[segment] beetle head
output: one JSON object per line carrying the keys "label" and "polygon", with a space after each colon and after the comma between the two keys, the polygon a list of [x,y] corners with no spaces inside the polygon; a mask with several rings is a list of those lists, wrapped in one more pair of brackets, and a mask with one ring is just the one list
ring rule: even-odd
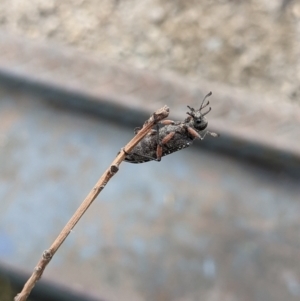
{"label": "beetle head", "polygon": [[188,115],[192,117],[193,127],[198,130],[200,131],[204,130],[207,126],[208,125],[208,121],[206,120],[205,115],[206,115],[210,112],[211,108],[211,107],[205,112],[203,114],[202,110],[209,105],[209,101],[205,102],[205,101],[208,97],[212,95],[212,92],[209,92],[204,98],[201,105],[199,109],[197,110],[194,109],[189,106],[188,107],[190,110],[190,112],[187,112]]}

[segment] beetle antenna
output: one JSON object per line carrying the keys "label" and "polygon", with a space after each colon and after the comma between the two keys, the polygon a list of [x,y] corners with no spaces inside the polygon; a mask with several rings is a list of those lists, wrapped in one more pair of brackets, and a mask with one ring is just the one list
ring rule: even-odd
{"label": "beetle antenna", "polygon": [[208,97],[212,95],[212,92],[209,92],[204,98],[202,102],[199,110],[201,111],[206,105],[204,107],[203,105],[205,101]]}
{"label": "beetle antenna", "polygon": [[200,115],[204,116],[206,115],[211,111],[211,107],[209,107],[209,109],[204,113]]}
{"label": "beetle antenna", "polygon": [[207,103],[204,104],[201,108],[201,110],[208,106],[210,103],[208,100]]}
{"label": "beetle antenna", "polygon": [[195,116],[193,112],[187,112],[188,115],[194,118]]}
{"label": "beetle antenna", "polygon": [[187,106],[193,113],[195,110],[195,109],[189,106]]}

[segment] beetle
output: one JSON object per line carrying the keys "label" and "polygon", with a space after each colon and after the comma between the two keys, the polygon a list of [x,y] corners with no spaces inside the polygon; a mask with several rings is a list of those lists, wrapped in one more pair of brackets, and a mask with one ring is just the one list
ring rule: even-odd
{"label": "beetle", "polygon": [[[164,120],[156,124],[154,128],[136,145],[130,153],[125,152],[125,161],[132,163],[142,163],[154,160],[160,162],[162,157],[185,148],[191,146],[195,139],[204,139],[207,134],[217,138],[220,135],[206,130],[201,137],[201,132],[207,128],[208,122],[205,117],[211,110],[210,106],[207,111],[203,112],[201,111],[209,105],[209,101],[205,102],[207,98],[213,94],[210,91],[204,98],[198,111],[188,105],[190,111],[186,113],[190,115],[183,121]],[[141,129],[136,127],[135,134]]]}

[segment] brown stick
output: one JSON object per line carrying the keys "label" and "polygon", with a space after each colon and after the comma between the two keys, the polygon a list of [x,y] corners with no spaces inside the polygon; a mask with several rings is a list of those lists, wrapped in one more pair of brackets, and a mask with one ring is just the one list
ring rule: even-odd
{"label": "brown stick", "polygon": [[142,129],[137,134],[125,147],[117,156],[106,171],[104,173],[79,207],[48,250],[44,251],[42,257],[35,268],[32,274],[25,284],[22,290],[14,299],[16,301],[25,301],[36,283],[41,277],[47,265],[66,238],[82,216],[115,173],[118,171],[118,167],[125,157],[125,152],[130,152],[143,138],[152,128],[154,124],[167,117],[169,113],[169,108],[165,105],[164,107],[156,111],[145,123]]}

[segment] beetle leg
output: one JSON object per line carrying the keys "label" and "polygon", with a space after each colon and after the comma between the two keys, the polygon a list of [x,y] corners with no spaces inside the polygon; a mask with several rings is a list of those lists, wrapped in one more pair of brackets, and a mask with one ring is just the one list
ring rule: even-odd
{"label": "beetle leg", "polygon": [[138,127],[134,128],[134,134],[136,135],[141,129],[141,127]]}
{"label": "beetle leg", "polygon": [[213,137],[219,137],[220,135],[216,133],[208,131],[206,131],[203,136],[199,135],[199,137],[202,141],[204,139],[206,135],[209,135]]}
{"label": "beetle leg", "polygon": [[220,134],[212,132],[207,131],[209,135],[211,135],[213,137],[219,137],[220,135]]}
{"label": "beetle leg", "polygon": [[160,161],[162,156],[163,150],[163,146],[166,144],[174,137],[175,133],[176,132],[172,132],[170,133],[162,139],[162,141],[158,143],[156,152],[157,160],[158,161]]}
{"label": "beetle leg", "polygon": [[192,139],[199,138],[202,140],[204,137],[202,138],[197,131],[192,128],[188,126],[187,125],[187,130],[189,134],[194,138]]}
{"label": "beetle leg", "polygon": [[176,132],[172,132],[170,133],[166,136],[164,137],[161,143],[162,143],[162,145],[166,144],[174,137],[175,133]]}
{"label": "beetle leg", "polygon": [[197,131],[190,127],[187,127],[187,130],[191,136],[195,139],[196,138],[200,138],[198,139],[202,140],[204,139],[206,135],[210,135],[214,137],[218,137],[220,135],[209,131],[206,131],[203,135],[202,137]]}
{"label": "beetle leg", "polygon": [[147,134],[148,136],[152,135],[156,135],[157,134],[157,130],[153,129],[151,129],[151,131]]}
{"label": "beetle leg", "polygon": [[[159,162],[161,159],[163,151],[163,145],[167,144],[173,137],[175,134],[175,132],[172,132],[170,133],[161,140],[163,141],[160,141],[159,136],[159,124],[156,125],[157,137],[157,144],[156,155],[156,159],[153,159]],[[164,120],[170,123],[169,124],[173,123],[174,125],[174,122],[170,120]]]}
{"label": "beetle leg", "polygon": [[160,124],[165,125],[173,125],[176,123],[174,121],[170,120],[162,120],[160,123]]}

